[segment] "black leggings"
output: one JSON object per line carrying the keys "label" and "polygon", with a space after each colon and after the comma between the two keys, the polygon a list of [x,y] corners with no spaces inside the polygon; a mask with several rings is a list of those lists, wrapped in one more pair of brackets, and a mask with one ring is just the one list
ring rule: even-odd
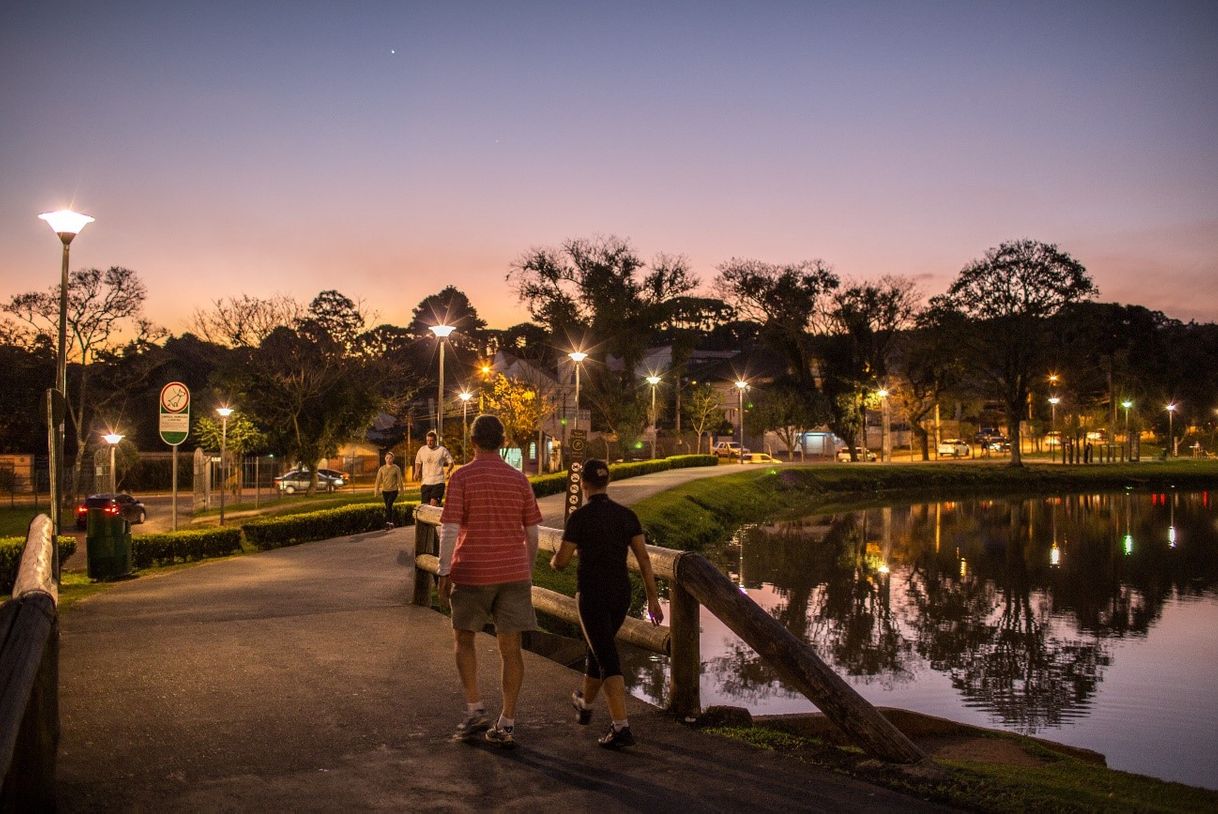
{"label": "black leggings", "polygon": [[392,491],[383,491],[382,494],[385,505],[385,509],[386,523],[394,523],[393,505],[396,500],[398,493],[397,489]]}
{"label": "black leggings", "polygon": [[581,625],[588,648],[586,658],[585,675],[602,680],[612,676],[621,676],[622,672],[615,641],[615,637],[629,611],[630,593],[628,585],[625,590],[598,592],[589,596],[582,592],[576,596]]}

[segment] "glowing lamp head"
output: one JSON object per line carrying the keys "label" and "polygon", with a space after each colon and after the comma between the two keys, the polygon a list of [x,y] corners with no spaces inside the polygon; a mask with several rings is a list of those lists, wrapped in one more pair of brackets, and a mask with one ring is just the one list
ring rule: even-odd
{"label": "glowing lamp head", "polygon": [[659,384],[661,380],[660,376],[652,375],[645,378],[650,385],[655,386]]}
{"label": "glowing lamp head", "polygon": [[1177,405],[1173,403],[1166,405],[1166,409],[1170,414],[1170,412],[1174,412],[1176,409]]}
{"label": "glowing lamp head", "polygon": [[463,391],[459,393],[459,397],[463,402],[467,402],[471,400],[473,394],[468,391]]}
{"label": "glowing lamp head", "polygon": [[1133,406],[1133,402],[1129,400],[1126,400],[1121,402],[1122,407],[1127,410]]}
{"label": "glowing lamp head", "polygon": [[95,218],[65,209],[39,215],[38,217],[48,223],[65,244],[70,242],[87,224],[93,222]]}
{"label": "glowing lamp head", "polygon": [[1055,406],[1060,403],[1060,398],[1055,396],[1048,399],[1050,404]]}
{"label": "glowing lamp head", "polygon": [[881,399],[885,399],[889,396],[889,391],[885,388],[880,388],[877,392],[877,396]]}
{"label": "glowing lamp head", "polygon": [[216,412],[223,418],[227,418],[231,416],[235,409],[225,406],[216,408]]}
{"label": "glowing lamp head", "polygon": [[112,432],[111,432],[102,436],[104,440],[111,445],[117,445],[126,436]]}
{"label": "glowing lamp head", "polygon": [[568,355],[571,360],[577,364],[582,363],[587,358],[588,354],[581,351],[571,351]]}
{"label": "glowing lamp head", "polygon": [[455,329],[455,326],[444,325],[430,326],[430,329],[438,338],[443,339],[447,338]]}
{"label": "glowing lamp head", "polygon": [[742,391],[748,387],[748,382],[742,379],[735,380],[735,386]]}

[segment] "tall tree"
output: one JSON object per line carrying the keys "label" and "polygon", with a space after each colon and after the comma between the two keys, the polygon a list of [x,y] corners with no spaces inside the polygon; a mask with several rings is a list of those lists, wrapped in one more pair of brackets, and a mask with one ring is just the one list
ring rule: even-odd
{"label": "tall tree", "polygon": [[[104,271],[94,268],[72,271],[68,281],[67,312],[68,360],[76,364],[76,381],[68,394],[68,412],[75,435],[76,447],[69,497],[77,494],[86,452],[89,444],[92,406],[90,387],[90,365],[99,354],[117,355],[124,346],[143,348],[150,339],[160,337],[162,332],[142,317],[147,290],[135,271],[113,265]],[[53,346],[58,329],[59,309],[59,285],[47,291],[14,295],[3,308],[34,333],[42,335]]]}
{"label": "tall tree", "polygon": [[[491,381],[485,397],[485,411],[499,417],[503,424],[509,445],[519,448],[523,455],[527,454],[528,444],[535,439],[542,423],[554,413],[555,405],[552,395],[536,384],[496,374]],[[540,472],[542,452],[538,452],[538,467]]]}
{"label": "tall tree", "polygon": [[1011,438],[1011,466],[1021,466],[1020,425],[1032,382],[1046,370],[1047,322],[1068,305],[1093,298],[1098,292],[1082,264],[1054,245],[1025,239],[1004,243],[964,267],[946,294],[932,299],[931,308],[959,316],[970,323],[959,348],[970,368],[988,378],[994,393],[1003,402]]}
{"label": "tall tree", "polygon": [[786,362],[788,371],[803,388],[810,391],[816,388],[811,336],[826,308],[829,294],[839,287],[840,281],[827,264],[820,260],[783,264],[771,264],[756,260],[735,258],[719,266],[715,285],[725,301],[735,306],[741,315],[762,325],[760,339]]}
{"label": "tall tree", "polygon": [[[701,453],[701,436],[710,428],[721,424],[724,419],[723,403],[718,392],[710,384],[702,383],[693,386],[685,403],[685,411],[697,440],[694,453]],[[711,443],[708,437],[707,453],[711,453]]]}
{"label": "tall tree", "polygon": [[244,295],[213,300],[208,310],[197,308],[191,317],[190,329],[204,340],[227,347],[256,347],[276,328],[294,326],[305,314],[305,306],[293,299],[283,295],[261,298]]}

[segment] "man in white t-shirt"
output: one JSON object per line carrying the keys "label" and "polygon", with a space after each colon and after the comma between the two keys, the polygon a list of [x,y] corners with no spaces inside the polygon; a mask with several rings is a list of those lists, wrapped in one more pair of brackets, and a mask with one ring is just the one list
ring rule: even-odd
{"label": "man in white t-shirt", "polygon": [[426,446],[420,448],[416,456],[414,467],[414,475],[421,483],[420,498],[422,505],[442,506],[445,489],[445,477],[452,469],[454,462],[448,450],[439,444],[436,431],[428,431],[426,438]]}

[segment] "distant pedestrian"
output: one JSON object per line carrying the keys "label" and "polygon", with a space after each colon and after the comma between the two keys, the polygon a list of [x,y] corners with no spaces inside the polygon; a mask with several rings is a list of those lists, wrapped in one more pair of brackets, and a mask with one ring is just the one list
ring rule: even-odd
{"label": "distant pedestrian", "polygon": [[385,526],[388,530],[394,527],[394,519],[393,507],[403,483],[403,472],[394,462],[394,453],[386,452],[384,456],[384,463],[378,470],[374,484],[374,493],[382,496],[385,506]]}
{"label": "distant pedestrian", "polygon": [[[473,422],[470,436],[476,451],[475,460],[454,472],[441,518],[438,590],[442,606],[451,608],[457,668],[466,703],[466,714],[454,733],[453,739],[465,741],[484,731],[486,741],[507,748],[514,746],[515,708],[523,680],[522,632],[537,629],[531,598],[532,571],[538,548],[538,528],[542,518],[530,484],[523,474],[502,460],[498,452],[505,438],[503,423],[495,416],[480,415]],[[475,637],[489,621],[494,624],[501,663],[502,713],[491,727],[478,687]]]}
{"label": "distant pedestrian", "polygon": [[657,625],[664,619],[641,524],[633,511],[611,500],[606,493],[610,478],[608,464],[594,458],[585,463],[582,480],[587,503],[572,514],[567,521],[561,546],[550,560],[556,571],[565,568],[575,553],[579,553],[576,597],[581,627],[588,646],[582,687],[571,694],[578,724],[589,725],[592,715],[592,705],[603,686],[611,720],[609,730],[597,742],[604,748],[617,749],[635,744],[625,707],[625,687],[615,638],[629,611],[631,591],[627,568],[627,552],[633,551],[641,573],[647,597],[649,619]]}
{"label": "distant pedestrian", "polygon": [[423,505],[442,506],[445,492],[445,477],[451,470],[455,463],[447,449],[439,443],[437,433],[430,430],[426,436],[426,445],[418,450],[414,465],[414,478],[420,482],[420,501]]}

